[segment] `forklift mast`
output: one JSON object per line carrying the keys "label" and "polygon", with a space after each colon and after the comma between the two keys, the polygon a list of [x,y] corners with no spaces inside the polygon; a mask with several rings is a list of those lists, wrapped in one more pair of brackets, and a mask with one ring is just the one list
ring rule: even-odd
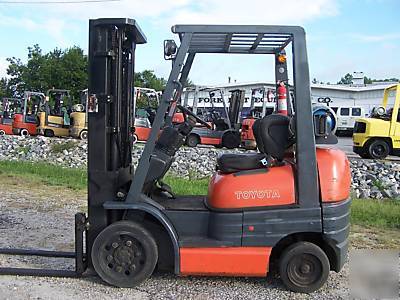
{"label": "forklift mast", "polygon": [[146,38],[134,19],[98,19],[89,21],[89,88],[88,93],[89,97],[88,114],[89,123],[88,134],[88,219],[90,226],[87,237],[87,252],[90,253],[93,242],[98,233],[118,216],[109,216],[103,207],[104,201],[113,200],[124,197],[128,190],[133,172],[131,152],[133,143],[132,137],[134,109],[133,89],[134,61],[136,44],[146,44]]}
{"label": "forklift mast", "polygon": [[238,129],[239,129],[240,125],[241,112],[242,112],[243,107],[245,99],[245,92],[244,90],[236,89],[237,90],[232,90],[230,91],[231,95],[229,108],[229,112],[228,112],[231,128]]}

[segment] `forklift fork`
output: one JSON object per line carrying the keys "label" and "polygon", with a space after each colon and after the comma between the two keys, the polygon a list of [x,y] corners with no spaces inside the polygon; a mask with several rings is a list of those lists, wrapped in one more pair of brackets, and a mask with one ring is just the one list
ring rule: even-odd
{"label": "forklift fork", "polygon": [[75,216],[75,252],[50,251],[46,250],[17,249],[11,248],[0,248],[0,255],[29,256],[75,259],[75,270],[46,269],[24,268],[20,268],[0,267],[0,275],[14,275],[31,276],[54,277],[79,277],[84,273],[87,267],[87,262],[83,247],[84,235],[87,230],[87,220],[85,214],[81,213],[77,213]]}

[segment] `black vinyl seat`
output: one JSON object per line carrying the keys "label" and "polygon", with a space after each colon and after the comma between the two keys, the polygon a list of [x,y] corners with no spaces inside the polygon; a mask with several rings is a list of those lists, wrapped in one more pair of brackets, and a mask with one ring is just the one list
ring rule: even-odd
{"label": "black vinyl seat", "polygon": [[293,144],[293,142],[289,128],[290,119],[286,116],[278,114],[271,114],[255,122],[252,128],[256,143],[260,153],[232,154],[223,154],[218,157],[217,162],[217,169],[224,173],[231,173],[248,170],[263,168],[265,168],[265,162],[272,158],[276,159],[278,161],[282,161],[285,155],[286,149]]}
{"label": "black vinyl seat", "polygon": [[235,172],[249,170],[262,168],[264,167],[261,161],[265,158],[265,155],[261,153],[251,153],[239,154],[229,153],[220,155],[217,159],[217,167],[221,172],[226,173],[233,173]]}

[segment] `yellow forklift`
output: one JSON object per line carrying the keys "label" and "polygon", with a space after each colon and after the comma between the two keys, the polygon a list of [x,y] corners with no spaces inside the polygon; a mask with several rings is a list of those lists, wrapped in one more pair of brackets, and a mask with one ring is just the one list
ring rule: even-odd
{"label": "yellow forklift", "polygon": [[[356,121],[353,136],[353,151],[358,154],[363,158],[383,159],[390,155],[400,156],[400,84],[396,84],[385,89],[382,104],[381,106],[373,109],[370,118],[361,118]],[[393,107],[389,109],[389,98],[394,95],[394,102]]]}
{"label": "yellow forklift", "polygon": [[88,89],[80,91],[80,104],[75,104],[72,108],[72,112],[70,116],[70,125],[69,132],[70,136],[84,140],[88,139],[87,138],[88,132],[88,117],[87,113],[88,95]]}
{"label": "yellow forklift", "polygon": [[51,89],[47,91],[44,101],[40,106],[40,111],[38,114],[39,124],[37,128],[37,133],[49,137],[58,136],[60,137],[65,136],[69,136],[70,118],[69,113],[71,101],[70,91],[61,89]]}

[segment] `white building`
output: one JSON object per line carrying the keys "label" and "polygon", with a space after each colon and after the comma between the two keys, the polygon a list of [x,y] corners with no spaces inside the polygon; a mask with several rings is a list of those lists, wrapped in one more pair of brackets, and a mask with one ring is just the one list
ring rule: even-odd
{"label": "white building", "polygon": [[[359,106],[364,107],[368,113],[372,108],[381,104],[383,95],[383,89],[395,83],[378,83],[380,84],[361,85],[315,84],[311,84],[311,94],[313,103],[322,103],[329,100],[329,106],[333,107],[344,106]],[[233,83],[208,87],[207,88],[221,89],[224,96],[225,103],[228,103],[229,91],[236,89],[244,89],[246,92],[244,107],[246,108],[250,107],[251,99],[252,89],[258,89],[263,87],[267,90],[274,90],[276,86],[272,83],[264,82],[250,82],[246,83]],[[205,89],[206,87],[199,86],[195,88],[189,88],[184,91],[182,98],[184,102],[187,106],[192,107],[194,103],[194,98],[198,98],[197,105],[198,108],[204,108],[211,107],[209,92]],[[223,106],[219,92],[216,92],[212,102],[215,107],[221,107]],[[258,91],[255,95],[255,106],[262,106],[262,96]],[[274,99],[268,99],[265,96],[265,101],[270,102],[269,105],[274,105]]]}

